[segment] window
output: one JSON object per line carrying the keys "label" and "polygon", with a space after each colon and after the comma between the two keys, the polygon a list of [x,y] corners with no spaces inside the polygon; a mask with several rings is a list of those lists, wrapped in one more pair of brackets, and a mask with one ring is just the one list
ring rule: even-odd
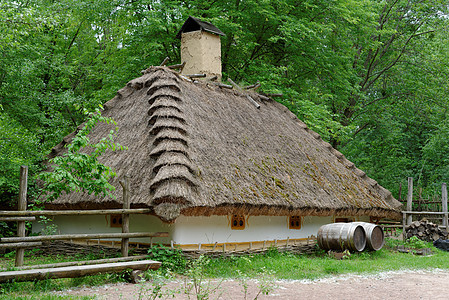
{"label": "window", "polygon": [[301,229],[301,217],[299,216],[290,216],[289,219],[289,229]]}
{"label": "window", "polygon": [[236,230],[241,230],[245,229],[245,217],[242,215],[233,215],[231,219],[231,229]]}
{"label": "window", "polygon": [[120,214],[113,214],[115,215],[110,215],[110,227],[122,227],[122,215]]}
{"label": "window", "polygon": [[335,223],[345,223],[354,222],[354,219],[352,218],[335,218]]}
{"label": "window", "polygon": [[382,218],[380,217],[374,217],[370,216],[370,223],[378,224]]}

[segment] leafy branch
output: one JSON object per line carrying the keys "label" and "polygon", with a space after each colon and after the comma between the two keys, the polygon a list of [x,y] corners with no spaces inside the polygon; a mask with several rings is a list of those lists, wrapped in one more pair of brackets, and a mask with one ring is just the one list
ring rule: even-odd
{"label": "leafy branch", "polygon": [[53,166],[52,172],[43,172],[37,177],[45,182],[43,192],[47,194],[47,200],[51,201],[60,197],[63,192],[68,193],[73,192],[84,192],[104,197],[108,196],[113,198],[115,197],[110,193],[116,189],[108,181],[116,175],[115,171],[111,168],[100,163],[97,159],[108,149],[114,151],[127,149],[126,147],[114,142],[114,134],[118,128],[111,130],[108,135],[95,144],[90,141],[89,135],[93,128],[100,122],[116,125],[115,121],[111,118],[101,116],[100,109],[96,109],[95,113],[84,112],[88,119],[83,128],[76,134],[71,143],[67,145],[67,152],[60,156],[54,158],[49,161]]}

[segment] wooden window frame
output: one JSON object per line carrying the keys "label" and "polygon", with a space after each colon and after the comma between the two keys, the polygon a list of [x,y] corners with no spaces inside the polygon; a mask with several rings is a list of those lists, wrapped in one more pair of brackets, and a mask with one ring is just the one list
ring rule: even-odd
{"label": "wooden window frame", "polygon": [[122,220],[122,214],[114,214],[110,215],[110,227],[118,228],[122,228],[123,221]]}
{"label": "wooden window frame", "polygon": [[289,216],[289,229],[292,229],[297,230],[301,229],[302,225],[302,220],[301,216]]}
{"label": "wooden window frame", "polygon": [[352,217],[337,217],[339,218],[335,218],[335,222],[333,223],[345,223],[354,222],[354,218]]}
{"label": "wooden window frame", "polygon": [[232,215],[231,220],[231,229],[234,230],[244,230],[245,228],[246,223],[246,219],[244,215]]}

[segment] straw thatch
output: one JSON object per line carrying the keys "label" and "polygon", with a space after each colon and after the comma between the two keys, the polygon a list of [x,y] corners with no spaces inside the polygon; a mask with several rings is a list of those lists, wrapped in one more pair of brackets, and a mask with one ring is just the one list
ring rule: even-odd
{"label": "straw thatch", "polygon": [[[119,126],[119,131],[115,140],[130,149],[104,155],[102,162],[116,169],[119,179],[127,173],[131,176],[131,202],[133,207],[150,207],[163,221],[171,221],[180,215],[221,215],[237,213],[256,215],[367,215],[381,217],[398,217],[400,204],[388,191],[369,178],[329,144],[323,141],[318,134],[312,131],[284,106],[274,101],[265,101],[254,94],[250,96],[261,104],[261,109],[256,109],[246,96],[234,90],[223,90],[213,84],[188,82],[167,68],[153,66],[143,76],[132,81],[105,105],[104,115],[113,117]],[[117,199],[101,199],[78,193],[63,196],[48,206],[55,208],[82,208],[121,207],[121,191],[117,179],[113,179]],[[93,139],[98,139],[107,134],[111,128],[105,124],[99,124],[91,135]],[[58,155],[72,136],[68,136],[53,150],[52,155]]]}

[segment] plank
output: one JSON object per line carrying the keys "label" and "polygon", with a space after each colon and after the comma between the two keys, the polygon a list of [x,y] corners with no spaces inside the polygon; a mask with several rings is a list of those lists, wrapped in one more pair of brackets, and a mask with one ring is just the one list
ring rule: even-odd
{"label": "plank", "polygon": [[75,261],[58,263],[38,265],[34,265],[24,266],[16,268],[18,270],[40,269],[49,268],[53,268],[73,266],[88,265],[107,263],[118,262],[132,261],[141,260],[148,258],[148,256],[146,255],[140,255],[138,256],[134,256],[122,257],[102,259],[95,260],[79,261]]}
{"label": "plank", "polygon": [[38,280],[61,278],[73,278],[100,273],[113,272],[120,272],[127,269],[140,270],[144,271],[148,269],[157,269],[161,266],[161,262],[150,260],[144,260],[142,261],[120,262],[112,263],[108,263],[92,265],[74,266],[55,268],[38,269],[14,271],[0,272],[0,283],[8,282],[13,280],[17,282],[21,281]]}

